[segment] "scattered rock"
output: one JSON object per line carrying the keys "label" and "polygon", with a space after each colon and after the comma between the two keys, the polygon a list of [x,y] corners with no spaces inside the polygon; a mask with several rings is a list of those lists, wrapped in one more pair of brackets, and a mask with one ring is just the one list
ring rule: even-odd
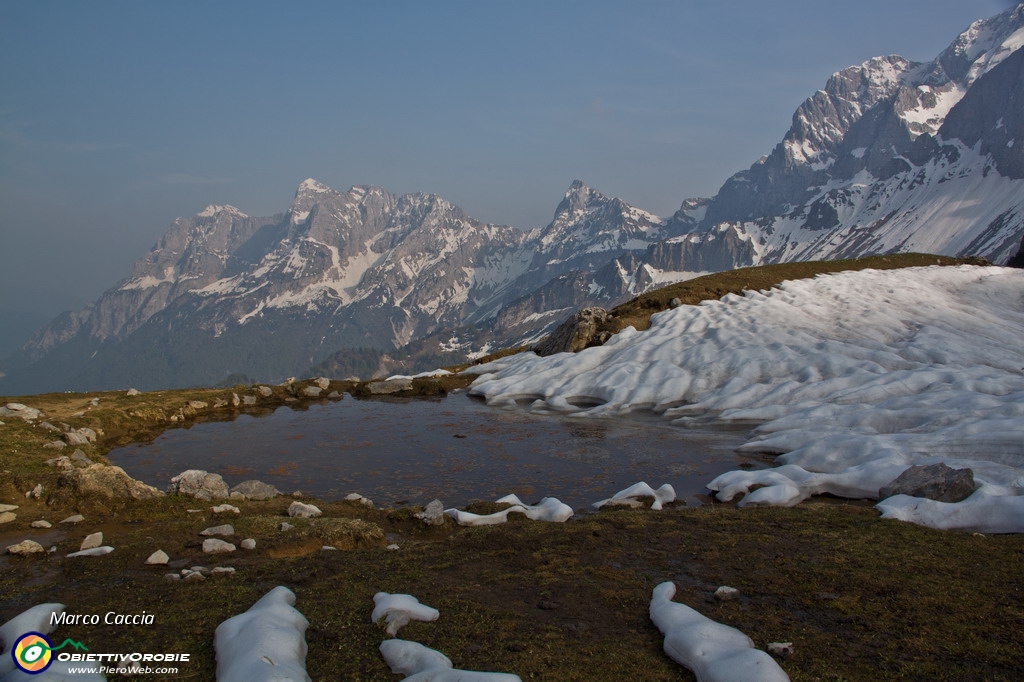
{"label": "scattered rock", "polygon": [[216,398],[212,407],[216,408],[220,408],[225,407],[229,404],[227,400],[220,398]]}
{"label": "scattered rock", "polygon": [[41,484],[37,484],[32,490],[28,491],[25,495],[27,499],[41,499],[43,494],[43,487]]}
{"label": "scattered rock", "polygon": [[42,529],[51,528],[52,524],[45,520],[36,520],[31,523],[31,527],[36,528]]}
{"label": "scattered rock", "polygon": [[952,503],[959,502],[972,494],[977,489],[971,468],[954,469],[942,463],[932,465],[919,465],[911,466],[892,482],[879,490],[879,499],[885,499],[894,495],[900,494]]}
{"label": "scattered rock", "polygon": [[108,554],[115,549],[111,546],[101,546],[83,550],[66,555],[67,558],[84,557],[100,556]]}
{"label": "scattered rock", "polygon": [[232,393],[231,405],[234,407],[238,407],[241,403],[241,399],[239,397],[237,393]]}
{"label": "scattered rock", "polygon": [[196,400],[192,400],[187,403],[189,407],[194,410],[200,410],[205,409],[209,406],[207,402]]}
{"label": "scattered rock", "polygon": [[229,490],[227,485],[219,474],[211,473],[201,470],[192,469],[183,472],[172,478],[168,489],[170,493],[189,496],[204,500],[214,500],[225,499],[229,497]]}
{"label": "scattered rock", "polygon": [[44,461],[46,465],[65,470],[73,468],[74,465],[69,457],[65,455],[61,455],[61,456]]}
{"label": "scattered rock", "polygon": [[80,551],[88,550],[103,546],[103,532],[96,532],[87,536],[82,542],[80,546]]}
{"label": "scattered rock", "polygon": [[148,557],[145,562],[146,565],[161,565],[163,566],[167,565],[170,559],[168,554],[162,550],[157,550]]}
{"label": "scattered rock", "polygon": [[202,545],[202,551],[207,554],[220,553],[228,553],[233,552],[237,549],[234,545],[218,538],[207,538]]}
{"label": "scattered rock", "polygon": [[714,597],[719,601],[734,601],[740,597],[740,592],[738,589],[727,586],[721,586],[715,590]]}
{"label": "scattered rock", "polygon": [[58,440],[46,443],[41,447],[48,449],[61,449],[65,448],[69,445],[63,441]]}
{"label": "scattered rock", "polygon": [[215,535],[230,536],[234,535],[234,527],[230,524],[225,524],[207,528],[199,533],[203,536],[213,536]]}
{"label": "scattered rock", "polygon": [[250,395],[244,395],[243,398],[243,404],[247,406],[255,405],[257,402],[256,396]]}
{"label": "scattered rock", "polygon": [[70,456],[69,458],[72,464],[79,468],[83,468],[94,465],[94,463],[82,450],[76,449]]}
{"label": "scattered rock", "polygon": [[65,519],[58,523],[65,524],[76,524],[84,521],[85,517],[80,514],[76,514]]}
{"label": "scattered rock", "polygon": [[233,567],[216,567],[211,570],[210,575],[227,575],[234,574],[237,570]]}
{"label": "scattered rock", "polygon": [[8,512],[17,510],[19,507],[18,505],[4,504],[0,504],[0,512]]}
{"label": "scattered rock", "polygon": [[10,523],[16,520],[17,516],[15,513],[7,511],[3,512],[0,512],[0,524]]}
{"label": "scattered rock", "polygon": [[182,571],[182,579],[185,581],[201,581],[207,578],[201,573],[189,571]]}
{"label": "scattered rock", "polygon": [[239,493],[249,500],[269,500],[282,494],[275,486],[258,480],[246,480],[231,488],[231,493]]}
{"label": "scattered rock", "polygon": [[83,468],[63,472],[58,480],[58,486],[69,487],[78,495],[99,495],[111,498],[151,499],[164,495],[154,487],[133,479],[120,467],[95,463]]}
{"label": "scattered rock", "polygon": [[269,387],[264,385],[255,386],[255,390],[263,397],[269,397],[273,394],[273,390]]}
{"label": "scattered rock", "polygon": [[325,390],[329,389],[330,383],[330,379],[323,377],[319,377],[315,379],[314,378],[313,383],[317,385],[320,389]]}
{"label": "scattered rock", "polygon": [[338,548],[333,546],[324,545],[321,548],[322,551],[338,551]]}
{"label": "scattered rock", "polygon": [[674,309],[679,307],[684,304],[681,299],[677,297],[672,298],[668,304],[670,309]]}
{"label": "scattered rock", "polygon": [[38,426],[48,431],[60,433],[61,429],[53,424],[43,421]]}
{"label": "scattered rock", "polygon": [[293,500],[287,511],[289,517],[308,518],[314,518],[322,515],[322,511],[314,505],[307,504]]}
{"label": "scattered rock", "polygon": [[248,538],[243,540],[240,544],[241,548],[247,550],[254,550],[256,547],[256,540],[252,538]]}
{"label": "scattered rock", "polygon": [[130,388],[126,393],[126,397],[131,397],[138,396],[141,392],[134,388]]}
{"label": "scattered rock", "polygon": [[610,336],[610,332],[599,331],[600,326],[608,320],[608,312],[597,306],[585,308],[579,311],[560,325],[547,337],[533,347],[533,351],[540,356],[548,356],[563,352],[576,352],[589,346],[602,344]]}
{"label": "scattered rock", "polygon": [[424,511],[416,513],[414,516],[422,520],[425,524],[433,526],[439,526],[444,525],[446,517],[443,504],[440,500],[435,499],[426,506]]}
{"label": "scattered rock", "polygon": [[382,381],[376,381],[366,384],[367,388],[372,395],[388,395],[412,389],[412,378],[395,378]]}
{"label": "scattered rock", "polygon": [[17,417],[27,421],[32,421],[42,416],[42,412],[38,409],[32,408],[20,403],[12,402],[8,402],[4,407],[0,407],[0,416],[8,416]]}
{"label": "scattered rock", "polygon": [[330,392],[327,396],[328,398],[333,400],[343,398],[343,393],[339,391],[335,390]]}
{"label": "scattered rock", "polygon": [[90,441],[87,436],[77,431],[70,431],[62,435],[66,443],[73,446],[88,445]]}
{"label": "scattered rock", "polygon": [[302,396],[312,398],[319,398],[323,390],[318,386],[307,386],[302,389],[301,394]]}
{"label": "scattered rock", "polygon": [[358,493],[349,493],[344,499],[351,502],[358,502],[361,504],[370,508],[373,508],[374,506],[373,502],[369,499]]}
{"label": "scattered rock", "polygon": [[400,550],[400,546],[396,544],[391,544],[386,547],[387,550],[391,551],[395,551]]}
{"label": "scattered rock", "polygon": [[769,654],[781,658],[787,658],[793,655],[794,651],[793,642],[774,642],[768,644],[766,648]]}
{"label": "scattered rock", "polygon": [[284,531],[288,531],[293,529],[295,527],[291,524],[286,522],[282,522],[279,526],[279,530],[283,532]]}
{"label": "scattered rock", "polygon": [[45,549],[39,543],[32,540],[25,540],[14,545],[7,546],[6,550],[9,554],[23,556],[45,552]]}
{"label": "scattered rock", "polygon": [[181,581],[181,575],[177,573],[167,573],[163,575],[166,580],[175,581]]}
{"label": "scattered rock", "polygon": [[238,507],[228,504],[222,504],[211,508],[211,512],[215,514],[227,513],[231,513],[240,514],[240,510]]}

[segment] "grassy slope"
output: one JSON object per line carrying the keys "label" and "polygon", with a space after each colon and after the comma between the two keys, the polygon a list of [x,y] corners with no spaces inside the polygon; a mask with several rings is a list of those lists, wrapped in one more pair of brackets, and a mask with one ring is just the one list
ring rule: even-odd
{"label": "grassy slope", "polygon": [[[409,625],[401,635],[443,651],[461,668],[513,671],[528,680],[692,679],[661,652],[661,637],[646,616],[651,587],[665,579],[678,583],[678,599],[719,621],[741,628],[761,647],[772,641],[794,641],[797,654],[782,664],[793,680],[1016,680],[1024,676],[1024,601],[1020,589],[1024,536],[980,536],[936,531],[879,519],[873,509],[860,503],[806,503],[795,509],[737,510],[728,505],[658,512],[617,511],[581,516],[563,526],[516,520],[501,527],[429,529],[410,517],[413,510],[370,510],[350,502],[318,503],[337,526],[356,518],[376,525],[403,549],[389,552],[370,533],[351,543],[323,524],[286,536],[275,529],[290,499],[239,503],[243,514],[234,520],[214,516],[206,503],[169,497],[142,503],[54,496],[46,504],[23,497],[38,482],[55,491],[56,472],[42,463],[56,453],[41,446],[53,436],[10,417],[0,429],[0,502],[21,505],[16,521],[0,526],[0,547],[33,536],[58,553],[27,558],[0,555],[0,622],[41,601],[62,601],[74,613],[150,613],[157,619],[154,627],[64,627],[55,634],[83,641],[95,651],[190,652],[194,661],[181,666],[178,678],[214,679],[213,632],[219,622],[244,610],[276,584],[295,590],[299,608],[310,621],[308,666],[313,679],[394,680],[376,651],[383,632],[368,621],[375,591],[408,592],[442,611],[439,622]],[[84,449],[96,460],[113,445],[151,438],[180,413],[186,420],[229,417],[234,410],[181,410],[188,401],[232,397],[230,391],[164,391],[131,398],[118,394],[56,394],[18,399],[46,412],[51,421],[103,429],[102,442]],[[189,565],[232,565],[239,573],[195,583],[172,583],[161,577],[168,569],[142,565],[157,547]],[[256,537],[258,550],[216,558],[201,554],[199,530],[232,521],[240,537]],[[104,557],[77,560],[62,558],[96,529],[118,550]],[[38,517],[56,521],[79,510],[88,517],[84,525],[41,532],[28,527]],[[738,602],[716,603],[707,596],[722,583],[743,591]],[[328,553],[315,549],[326,539],[354,549]],[[281,405],[290,395],[277,387],[263,409]],[[730,273],[758,289],[755,271]],[[775,272],[766,279],[792,278]]]}

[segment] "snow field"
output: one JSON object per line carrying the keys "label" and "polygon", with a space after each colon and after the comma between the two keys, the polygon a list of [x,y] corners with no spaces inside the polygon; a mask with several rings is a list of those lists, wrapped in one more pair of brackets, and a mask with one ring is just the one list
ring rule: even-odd
{"label": "snow field", "polygon": [[771,470],[727,473],[708,484],[723,500],[763,485],[740,504],[795,504],[811,495],[825,493],[860,498],[877,498],[878,490],[911,465],[943,462],[954,468],[971,467],[980,486],[974,495],[960,503],[924,503],[893,498],[878,505],[884,515],[931,526],[997,532],[1024,532],[1024,398],[1024,271],[995,267],[960,266],[848,272],[789,282],[767,292],[753,292],[658,313],[645,333],[627,329],[601,347],[540,358],[528,352],[472,368],[481,375],[469,389],[495,406],[604,417],[651,409],[680,426],[717,421],[758,424],[742,451],[776,453],[781,467]]}

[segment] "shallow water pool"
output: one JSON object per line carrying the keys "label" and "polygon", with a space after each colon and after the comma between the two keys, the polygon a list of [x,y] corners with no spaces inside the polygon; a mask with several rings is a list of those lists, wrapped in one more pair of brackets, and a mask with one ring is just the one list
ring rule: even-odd
{"label": "shallow water pool", "polygon": [[474,500],[492,500],[513,492],[529,504],[551,495],[576,508],[585,507],[641,480],[656,487],[669,482],[689,505],[704,501],[705,484],[720,473],[739,467],[764,468],[768,463],[736,454],[733,449],[745,441],[746,429],[687,430],[674,427],[653,416],[624,419],[599,419],[546,416],[492,408],[460,392],[443,399],[344,400],[314,405],[298,411],[285,406],[266,416],[241,415],[233,421],[204,423],[165,432],[152,443],[117,448],[107,457],[134,477],[164,490],[173,476],[191,467],[221,474],[230,486],[251,478],[265,481],[288,493],[296,490],[330,501],[356,491],[381,506],[423,505],[437,497],[447,506],[462,506]]}

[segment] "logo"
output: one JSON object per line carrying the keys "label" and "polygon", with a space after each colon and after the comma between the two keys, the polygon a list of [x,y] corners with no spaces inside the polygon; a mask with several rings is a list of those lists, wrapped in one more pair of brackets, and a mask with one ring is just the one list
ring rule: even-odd
{"label": "logo", "polygon": [[39,674],[46,670],[51,664],[53,660],[53,652],[60,649],[69,644],[76,649],[88,650],[82,643],[67,639],[58,647],[52,647],[50,640],[42,634],[37,632],[28,632],[17,639],[11,651],[12,657],[17,668],[29,674]]}

